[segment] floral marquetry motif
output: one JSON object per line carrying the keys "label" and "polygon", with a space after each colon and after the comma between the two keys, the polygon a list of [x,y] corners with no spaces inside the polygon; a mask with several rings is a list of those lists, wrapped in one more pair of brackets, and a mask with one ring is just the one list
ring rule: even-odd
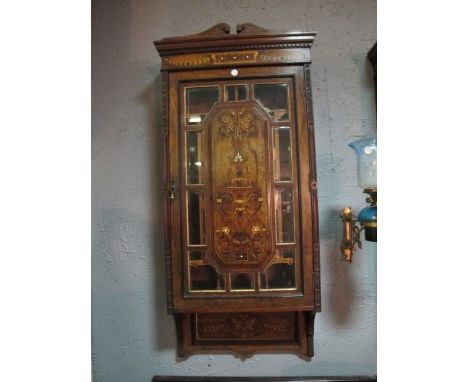
{"label": "floral marquetry motif", "polygon": [[174,315],[177,335],[177,353],[181,358],[197,352],[233,352],[245,356],[258,352],[294,352],[307,359],[312,356],[315,313],[321,310],[317,193],[310,81],[310,50],[315,32],[276,32],[244,22],[235,29],[221,23],[195,35],[168,38],[155,42],[162,61],[162,129],[165,140],[165,180],[168,191],[165,196],[167,299],[169,313]]}

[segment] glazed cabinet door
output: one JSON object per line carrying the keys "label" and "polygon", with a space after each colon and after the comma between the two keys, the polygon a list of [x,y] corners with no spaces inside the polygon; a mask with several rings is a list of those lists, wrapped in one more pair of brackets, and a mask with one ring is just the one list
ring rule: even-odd
{"label": "glazed cabinet door", "polygon": [[199,298],[207,299],[202,305],[210,309],[217,308],[225,311],[247,305],[259,310],[283,305],[277,297],[288,297],[291,304],[286,305],[292,310],[313,310],[313,295],[309,281],[313,274],[311,233],[311,202],[308,179],[310,174],[308,145],[300,144],[301,140],[307,143],[306,114],[304,94],[303,68],[299,66],[275,68],[242,68],[234,78],[230,69],[223,69],[173,73],[169,73],[169,89],[178,95],[169,101],[170,180],[177,185],[178,193],[170,204],[173,288],[176,309],[200,311]]}

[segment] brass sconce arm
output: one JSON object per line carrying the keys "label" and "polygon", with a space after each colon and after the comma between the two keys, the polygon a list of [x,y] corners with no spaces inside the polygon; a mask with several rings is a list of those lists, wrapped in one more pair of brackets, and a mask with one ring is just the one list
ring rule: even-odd
{"label": "brass sconce arm", "polygon": [[370,196],[365,199],[369,206],[361,210],[361,211],[356,218],[351,207],[346,207],[341,210],[341,217],[343,224],[343,238],[341,242],[341,251],[347,261],[352,263],[352,258],[356,249],[356,243],[361,250],[362,246],[360,238],[361,231],[365,230],[365,240],[375,242],[377,241],[377,188],[368,188],[363,191]]}
{"label": "brass sconce arm", "polygon": [[356,243],[361,250],[362,244],[360,238],[360,233],[365,227],[359,227],[357,223],[357,219],[353,212],[351,207],[346,207],[341,210],[341,217],[343,224],[343,238],[341,242],[341,249],[342,253],[345,257],[345,261],[352,262],[352,258],[354,254]]}

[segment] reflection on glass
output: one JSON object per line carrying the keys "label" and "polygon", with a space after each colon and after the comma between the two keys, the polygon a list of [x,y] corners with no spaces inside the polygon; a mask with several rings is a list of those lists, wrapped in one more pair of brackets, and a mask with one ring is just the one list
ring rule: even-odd
{"label": "reflection on glass", "polygon": [[275,189],[275,213],[277,233],[277,243],[294,243],[294,213],[293,190],[288,188],[286,189]]}
{"label": "reflection on glass", "polygon": [[247,85],[231,85],[229,86],[225,86],[225,101],[240,101],[247,100],[248,89]]}
{"label": "reflection on glass", "polygon": [[186,149],[187,171],[187,184],[203,184],[203,149],[204,151],[203,142],[203,133],[199,131],[186,131]]}
{"label": "reflection on glass", "polygon": [[275,257],[272,264],[261,274],[260,281],[260,289],[286,289],[295,288],[295,275],[294,254],[294,250],[281,250]]}
{"label": "reflection on glass", "polygon": [[211,87],[202,87],[186,88],[186,123],[189,125],[193,125],[200,124],[211,109],[215,103],[219,101],[219,86],[213,86]]}
{"label": "reflection on glass", "polygon": [[274,149],[273,153],[274,157],[274,170],[275,181],[292,181],[291,154],[290,129],[288,126],[281,126],[281,127],[273,129],[273,139]]}
{"label": "reflection on glass", "polygon": [[254,274],[252,273],[231,273],[231,290],[253,290],[254,288]]}
{"label": "reflection on glass", "polygon": [[194,190],[188,190],[187,193],[187,211],[188,233],[188,237],[189,245],[201,245],[205,244],[205,200],[203,192],[199,192]]}
{"label": "reflection on glass", "polygon": [[225,290],[224,276],[216,272],[216,270],[204,260],[204,253],[197,251],[190,251],[189,254],[190,280],[190,291],[208,291]]}
{"label": "reflection on glass", "polygon": [[260,102],[273,121],[289,121],[288,92],[288,85],[285,83],[271,83],[269,84],[254,84],[254,98]]}
{"label": "reflection on glass", "polygon": [[201,261],[202,259],[202,252],[200,251],[190,251],[189,253],[189,257],[190,261]]}

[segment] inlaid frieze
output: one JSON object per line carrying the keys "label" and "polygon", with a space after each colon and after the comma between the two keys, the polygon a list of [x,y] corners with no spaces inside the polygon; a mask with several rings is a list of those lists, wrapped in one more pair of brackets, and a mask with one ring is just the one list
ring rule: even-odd
{"label": "inlaid frieze", "polygon": [[196,340],[213,340],[234,339],[242,341],[253,339],[270,340],[294,340],[297,322],[295,312],[284,312],[273,315],[264,313],[234,313],[212,314],[197,314],[195,321],[195,329]]}

